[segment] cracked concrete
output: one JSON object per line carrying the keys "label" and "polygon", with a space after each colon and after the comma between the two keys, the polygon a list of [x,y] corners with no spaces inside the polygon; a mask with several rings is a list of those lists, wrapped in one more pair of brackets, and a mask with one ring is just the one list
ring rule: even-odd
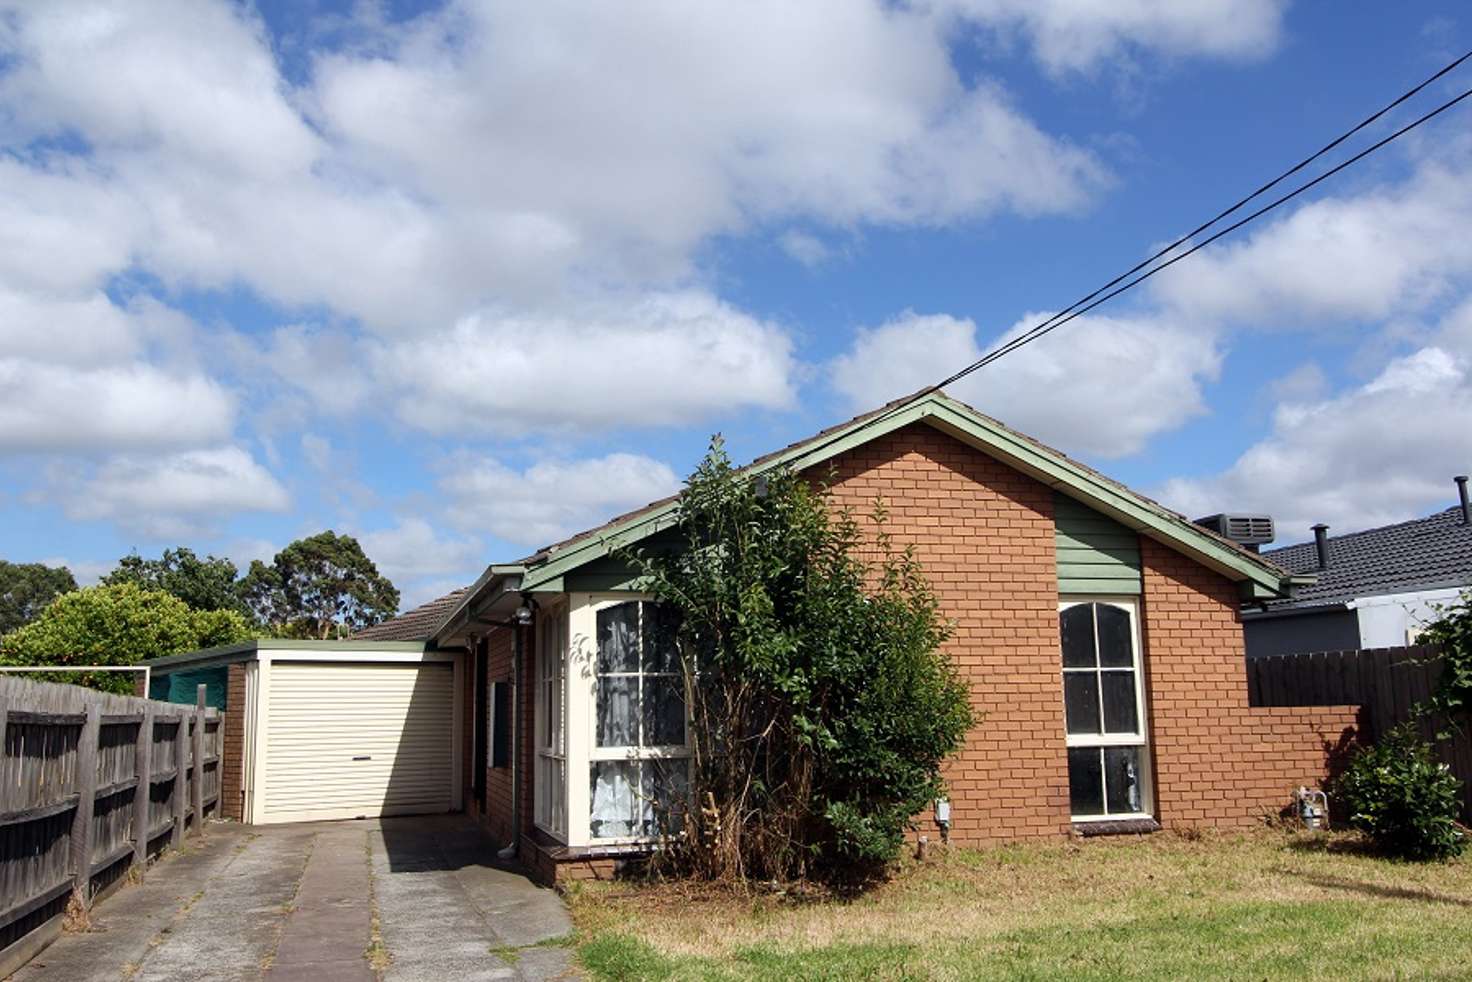
{"label": "cracked concrete", "polygon": [[273,982],[389,982],[446,979],[546,979],[575,977],[570,948],[558,942],[570,934],[571,922],[558,896],[495,864],[495,847],[472,821],[460,815],[258,827],[212,824],[204,837],[150,868],[144,884],[125,887],[93,910],[91,931],[65,935],[13,977],[21,982],[62,982],[269,979]]}

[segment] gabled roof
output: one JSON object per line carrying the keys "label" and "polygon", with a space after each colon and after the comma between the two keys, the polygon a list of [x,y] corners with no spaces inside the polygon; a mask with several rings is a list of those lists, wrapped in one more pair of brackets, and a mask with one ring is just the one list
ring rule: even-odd
{"label": "gabled roof", "polygon": [[[933,426],[1025,473],[1127,526],[1191,557],[1238,582],[1246,599],[1286,596],[1291,576],[1268,560],[1208,530],[1102,474],[938,391],[902,398],[753,461],[741,470],[750,475],[785,466],[806,470],[886,434],[917,422]],[[494,572],[501,568],[520,577],[520,591],[562,591],[565,575],[675,524],[678,494],[653,503],[543,549],[512,566],[490,568],[454,613],[471,608],[480,594],[494,588],[501,578]]]}
{"label": "gabled roof", "polygon": [[447,594],[388,620],[353,633],[348,639],[352,641],[423,641],[429,639],[455,606],[466,595],[468,588],[459,588]]}
{"label": "gabled roof", "polygon": [[1463,524],[1460,507],[1453,507],[1422,518],[1328,538],[1329,567],[1319,571],[1316,545],[1312,541],[1263,552],[1264,557],[1293,572],[1316,572],[1318,583],[1295,589],[1292,598],[1268,603],[1269,610],[1283,610],[1343,603],[1354,599],[1426,589],[1472,585],[1472,525]]}

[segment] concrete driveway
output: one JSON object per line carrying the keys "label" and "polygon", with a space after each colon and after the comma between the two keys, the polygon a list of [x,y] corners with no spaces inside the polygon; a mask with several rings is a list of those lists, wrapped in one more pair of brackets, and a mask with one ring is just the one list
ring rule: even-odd
{"label": "concrete driveway", "polygon": [[25,982],[248,980],[340,982],[575,978],[565,940],[572,926],[556,893],[533,885],[520,875],[494,866],[495,846],[464,816],[429,817],[257,827],[210,825],[204,837],[150,869],[145,883],[126,886],[94,909],[88,931],[65,934],[14,977]]}

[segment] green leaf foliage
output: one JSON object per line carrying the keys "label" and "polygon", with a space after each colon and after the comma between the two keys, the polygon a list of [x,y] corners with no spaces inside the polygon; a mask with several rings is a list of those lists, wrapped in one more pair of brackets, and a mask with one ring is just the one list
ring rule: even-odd
{"label": "green leaf foliage", "polygon": [[325,639],[343,636],[396,615],[401,595],[389,579],[381,575],[355,538],[328,531],[291,543],[274,557],[270,565],[254,560],[239,587],[241,597],[253,614],[275,634],[290,637]]}
{"label": "green leaf foliage", "polygon": [[1460,811],[1461,782],[1434,757],[1431,746],[1421,739],[1416,723],[1407,722],[1387,732],[1374,746],[1362,749],[1354,756],[1336,783],[1335,796],[1349,823],[1369,836],[1376,846],[1389,854],[1413,860],[1441,860],[1461,854],[1466,840],[1456,821]]}
{"label": "green leaf foliage", "polygon": [[1420,708],[1426,713],[1440,717],[1449,724],[1437,735],[1441,739],[1451,739],[1453,729],[1464,727],[1472,720],[1472,592],[1464,592],[1456,603],[1439,608],[1439,618],[1423,631],[1421,641],[1439,646],[1442,670],[1436,689]]}
{"label": "green leaf foliage", "polygon": [[70,571],[65,567],[49,567],[39,563],[18,564],[0,560],[0,635],[5,634],[32,620],[58,596],[78,588]]}
{"label": "green leaf foliage", "polygon": [[[253,632],[245,618],[235,610],[197,611],[166,592],[143,590],[131,582],[92,587],[68,593],[49,605],[36,620],[0,638],[0,662],[10,665],[131,665],[147,659],[186,652],[248,639]],[[130,694],[136,678],[132,673],[58,673],[43,676],[46,680],[81,684],[102,690]]]}
{"label": "green leaf foliage", "polygon": [[672,852],[692,871],[716,877],[781,878],[862,876],[894,859],[910,820],[944,792],[939,769],[973,723],[966,691],[940,648],[949,631],[914,554],[893,549],[876,505],[876,535],[864,536],[859,523],[798,474],[778,471],[753,480],[733,469],[718,438],[686,486],[678,507],[678,541],[669,549],[629,554],[663,609],[678,613],[676,637],[685,676],[694,761],[687,812],[673,820],[688,832],[672,842]]}
{"label": "green leaf foliage", "polygon": [[162,591],[173,595],[197,611],[232,610],[247,613],[236,585],[237,568],[230,560],[213,556],[201,559],[188,547],[164,550],[160,559],[145,559],[136,554],[123,557],[115,570],[102,579],[103,584],[133,583],[145,590]]}

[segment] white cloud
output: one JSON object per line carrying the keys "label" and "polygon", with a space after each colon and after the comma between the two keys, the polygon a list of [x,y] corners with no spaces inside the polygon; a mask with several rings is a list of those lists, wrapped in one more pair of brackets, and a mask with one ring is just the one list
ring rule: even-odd
{"label": "white cloud", "polygon": [[533,428],[611,429],[617,426],[687,423],[716,411],[740,407],[782,410],[792,405],[794,364],[789,337],[777,326],[759,321],[702,292],[686,292],[639,298],[628,304],[603,303],[554,312],[517,314],[489,312],[464,318],[452,328],[416,339],[377,343],[371,350],[371,371],[382,391],[390,393],[397,417],[411,425],[438,433],[472,431],[507,435]]}
{"label": "white cloud", "polygon": [[1452,493],[1451,476],[1467,472],[1472,460],[1472,374],[1464,357],[1433,345],[1392,361],[1373,380],[1325,400],[1284,403],[1277,408],[1271,432],[1218,475],[1172,480],[1157,492],[1162,501],[1193,516],[1224,511],[1265,512],[1274,515],[1281,541],[1306,539],[1310,525],[1323,521],[1342,532],[1403,520],[1450,504]]}
{"label": "white cloud", "polygon": [[210,527],[227,515],[247,511],[284,511],[291,503],[286,489],[244,450],[233,445],[152,457],[117,456],[102,463],[84,480],[71,479],[56,489],[68,517],[77,520],[106,520],[155,538],[184,537]]}
{"label": "white cloud", "polygon": [[1280,43],[1285,0],[1005,0],[933,0],[927,5],[942,15],[963,18],[1023,36],[1044,66],[1054,73],[1089,69],[1124,58],[1138,50],[1149,50],[1172,56],[1202,56],[1240,60],[1260,59],[1272,53]]}
{"label": "white cloud", "polygon": [[483,561],[480,542],[476,537],[456,536],[441,536],[428,521],[419,517],[407,517],[396,526],[355,534],[366,555],[376,564],[380,572],[396,582],[442,578],[448,573],[465,571]]}
{"label": "white cloud", "polygon": [[1472,273],[1472,242],[1464,232],[1472,223],[1472,170],[1425,159],[1410,179],[1361,193],[1324,198],[1303,206],[1236,243],[1214,245],[1151,281],[1154,294],[1162,303],[1186,316],[1295,330],[1324,324],[1341,325],[1346,321],[1379,321],[1444,300],[1457,283]]}
{"label": "white cloud", "polygon": [[831,257],[833,251],[821,238],[806,232],[794,229],[782,234],[778,241],[781,247],[789,256],[803,265],[812,268],[821,265]]}
{"label": "white cloud", "polygon": [[77,368],[17,358],[0,358],[0,452],[118,451],[196,446],[229,438],[236,410],[233,396],[210,378],[196,374],[174,374],[140,361],[113,367]]}
{"label": "white cloud", "polygon": [[680,482],[667,464],[643,455],[616,452],[602,457],[538,462],[520,472],[496,460],[469,456],[450,462],[439,485],[449,498],[448,515],[455,526],[474,532],[485,532],[512,543],[528,547],[542,546],[597,525],[610,518],[676,492]]}
{"label": "white cloud", "polygon": [[38,560],[42,564],[49,567],[66,567],[72,574],[79,588],[93,586],[104,576],[110,573],[118,564],[114,561],[70,560],[60,557],[51,557]]}
{"label": "white cloud", "polygon": [[[948,393],[1068,453],[1115,457],[1138,452],[1151,437],[1175,429],[1206,410],[1201,384],[1216,377],[1221,358],[1211,338],[1161,319],[1084,316],[1066,324],[1045,339],[1026,346],[948,387]],[[832,363],[833,386],[857,409],[866,409],[936,382],[1046,318],[1045,314],[1028,314],[1006,332],[982,345],[973,322],[944,315],[905,314],[879,327],[859,330],[851,349]]]}
{"label": "white cloud", "polygon": [[1103,182],[1102,167],[1086,152],[1039,130],[990,82],[963,83],[932,17],[874,2],[768,3],[706,8],[695,18],[679,4],[622,10],[577,4],[493,5],[459,3],[396,26],[368,49],[321,55],[305,88],[293,89],[282,79],[260,20],[233,4],[181,0],[173,3],[22,6],[0,27],[0,52],[10,60],[0,80],[0,109],[13,121],[13,140],[73,133],[89,143],[90,157],[60,151],[7,162],[0,212],[22,250],[1,250],[0,275],[18,253],[29,285],[93,286],[134,261],[171,284],[212,287],[246,284],[285,304],[324,304],[382,329],[405,331],[451,320],[491,300],[515,302],[558,295],[569,283],[664,280],[688,272],[693,252],[712,235],[746,230],[789,216],[827,224],[951,222],[1009,209],[1027,214],[1077,210]]}

